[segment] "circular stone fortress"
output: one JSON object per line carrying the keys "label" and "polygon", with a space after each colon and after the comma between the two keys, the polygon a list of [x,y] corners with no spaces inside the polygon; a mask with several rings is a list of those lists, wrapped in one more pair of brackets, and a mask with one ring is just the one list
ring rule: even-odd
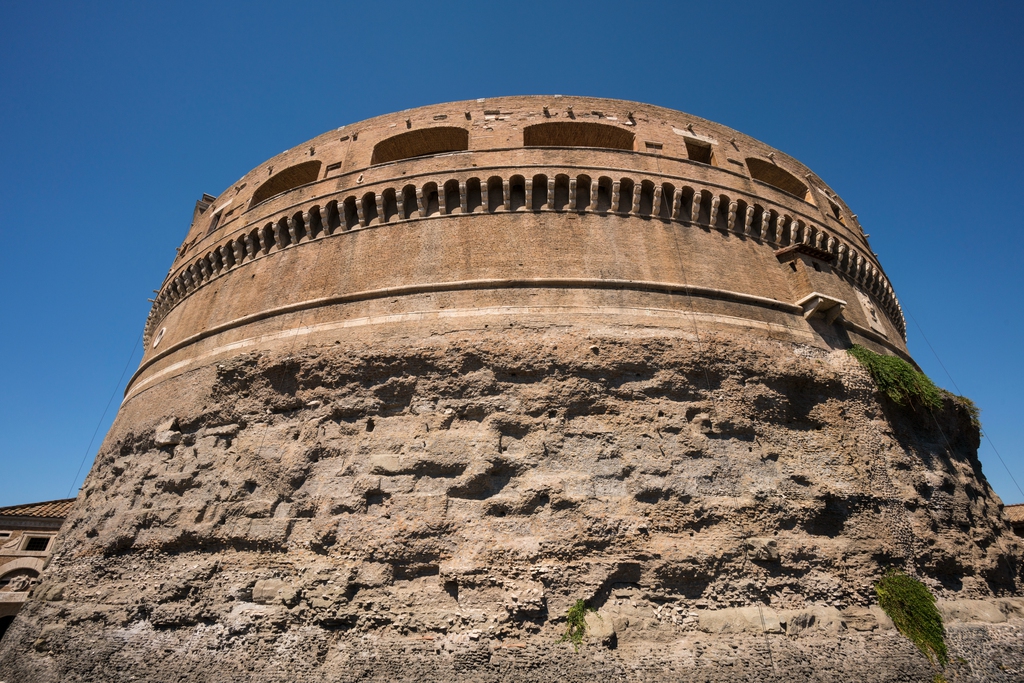
{"label": "circular stone fortress", "polygon": [[[1022,546],[1010,531],[977,460],[979,432],[964,404],[946,395],[936,410],[895,404],[846,350],[855,345],[908,360],[901,306],[854,213],[818,176],[790,157],[732,129],[679,112],[620,100],[545,96],[485,99],[423,107],[340,127],[266,161],[214,198],[204,194],[145,325],[145,355],[62,534],[51,565],[0,645],[0,681],[690,680],[931,680],[937,670],[880,610],[873,586],[891,566],[916,576],[939,598],[953,673],[965,680],[1023,680]],[[579,650],[562,638],[570,608],[582,600],[590,610]]]}

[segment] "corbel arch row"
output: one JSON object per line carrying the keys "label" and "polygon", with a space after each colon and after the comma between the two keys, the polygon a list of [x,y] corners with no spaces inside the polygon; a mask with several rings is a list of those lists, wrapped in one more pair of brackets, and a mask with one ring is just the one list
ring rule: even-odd
{"label": "corbel arch row", "polygon": [[738,234],[776,249],[802,243],[833,255],[835,270],[874,297],[905,339],[905,324],[901,308],[886,277],[872,261],[827,229],[763,200],[689,182],[615,174],[553,171],[524,174],[429,178],[419,182],[354,191],[349,190],[246,227],[177,271],[158,294],[147,321],[144,337],[148,343],[157,325],[178,302],[206,283],[243,264],[301,244],[350,231],[439,216],[493,213],[573,212],[637,217]]}

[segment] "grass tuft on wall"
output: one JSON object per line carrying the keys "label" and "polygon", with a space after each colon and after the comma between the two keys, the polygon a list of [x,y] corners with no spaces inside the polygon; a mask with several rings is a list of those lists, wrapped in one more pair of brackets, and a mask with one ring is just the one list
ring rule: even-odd
{"label": "grass tuft on wall", "polygon": [[890,568],[879,582],[874,585],[880,606],[893,622],[898,631],[913,642],[932,662],[944,668],[948,665],[948,652],[944,640],[945,633],[942,618],[936,606],[936,599],[923,583],[899,570]]}
{"label": "grass tuft on wall", "polygon": [[930,410],[938,410],[942,405],[942,394],[940,389],[925,375],[914,368],[911,364],[899,357],[878,354],[860,345],[854,345],[847,352],[855,358],[866,368],[873,379],[877,388],[899,406],[908,406],[916,410],[918,405]]}
{"label": "grass tuft on wall", "polygon": [[578,599],[569,609],[567,613],[567,627],[565,632],[559,642],[564,642],[568,641],[572,643],[576,651],[578,651],[586,632],[586,615],[588,611],[594,611],[587,607],[584,600]]}

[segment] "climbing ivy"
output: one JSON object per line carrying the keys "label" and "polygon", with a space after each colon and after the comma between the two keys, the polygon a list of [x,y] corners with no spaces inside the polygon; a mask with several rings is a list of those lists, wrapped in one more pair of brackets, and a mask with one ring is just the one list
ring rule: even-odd
{"label": "climbing ivy", "polygon": [[915,644],[932,662],[936,662],[943,667],[948,665],[948,654],[944,639],[945,634],[942,618],[935,605],[936,599],[923,583],[899,570],[891,567],[879,582],[875,583],[875,590],[881,607],[901,633]]}
{"label": "climbing ivy", "polygon": [[568,641],[572,642],[575,650],[578,651],[586,632],[586,622],[585,620],[587,612],[594,610],[588,608],[584,600],[578,599],[569,609],[566,616],[567,622],[567,627],[565,632],[558,642],[564,642]]}
{"label": "climbing ivy", "polygon": [[878,389],[898,405],[907,406],[916,409],[916,404],[931,410],[936,410],[942,407],[942,393],[928,377],[914,368],[910,363],[898,357],[878,354],[860,345],[854,345],[847,351],[853,356],[866,368],[871,375]]}

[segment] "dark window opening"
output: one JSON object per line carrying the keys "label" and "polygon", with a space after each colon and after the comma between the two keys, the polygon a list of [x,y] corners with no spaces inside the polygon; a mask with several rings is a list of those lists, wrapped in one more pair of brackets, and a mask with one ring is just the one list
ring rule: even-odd
{"label": "dark window opening", "polygon": [[408,219],[418,215],[418,205],[416,199],[415,186],[409,185],[402,190],[402,212],[404,218]]}
{"label": "dark window opening", "polygon": [[628,213],[632,210],[634,187],[634,182],[628,178],[624,178],[620,180],[619,189],[619,203],[615,210],[617,213]]}
{"label": "dark window opening", "polygon": [[710,144],[690,138],[684,138],[688,158],[693,161],[709,165],[713,165],[713,156],[712,147]]}
{"label": "dark window opening", "polygon": [[389,188],[382,193],[383,197],[383,206],[384,214],[383,218],[385,222],[390,222],[398,217],[398,204],[395,190]]}
{"label": "dark window opening", "polygon": [[370,192],[365,194],[362,200],[362,205],[364,221],[364,225],[367,226],[373,225],[377,223],[380,216],[378,215],[376,203],[376,196],[374,192]]}
{"label": "dark window opening", "polygon": [[663,148],[663,144],[659,143],[646,141],[645,144],[646,151],[650,153],[660,153]]}
{"label": "dark window opening", "polygon": [[254,206],[268,199],[303,185],[314,182],[318,179],[321,166],[321,162],[316,160],[310,160],[285,169],[271,176],[268,180],[258,187],[253,194],[250,206]]}
{"label": "dark window opening", "polygon": [[24,549],[29,552],[41,552],[46,550],[51,539],[47,537],[30,537]]}
{"label": "dark window opening", "polygon": [[356,205],[356,199],[353,197],[349,197],[345,199],[343,206],[344,210],[345,228],[348,229],[359,227],[359,222],[358,213]]}
{"label": "dark window opening", "polygon": [[845,223],[841,210],[838,204],[834,200],[828,199],[830,208],[835,219],[841,223]]}
{"label": "dark window opening", "polygon": [[563,211],[568,208],[569,200],[569,176],[560,174],[556,176],[554,185],[553,200],[553,208],[557,211]]}
{"label": "dark window opening", "polygon": [[469,178],[466,185],[467,199],[467,210],[471,213],[482,207],[486,210],[484,203],[485,193],[482,187],[480,179],[476,178]]}
{"label": "dark window opening", "polygon": [[468,150],[468,131],[462,128],[452,127],[437,127],[405,132],[378,142],[374,147],[370,164],[380,164],[435,154]]}
{"label": "dark window opening", "polygon": [[534,211],[539,211],[547,207],[548,199],[548,180],[546,175],[536,175],[532,180],[533,191],[532,192],[532,204],[531,209]]}
{"label": "dark window opening", "polygon": [[492,177],[488,179],[487,188],[487,200],[485,204],[485,210],[492,212],[497,211],[499,207],[504,207],[504,191],[502,178]]}
{"label": "dark window opening", "polygon": [[431,216],[439,213],[440,207],[437,184],[432,182],[424,186],[422,192],[424,207],[425,207],[424,216]]}
{"label": "dark window opening", "polygon": [[655,190],[654,184],[650,181],[644,180],[641,184],[641,190],[639,212],[642,215],[651,215],[653,211],[654,194]]}
{"label": "dark window opening", "polygon": [[808,189],[806,185],[793,175],[772,163],[759,158],[747,158],[746,163],[752,178],[765,183],[808,202]]}
{"label": "dark window opening", "polygon": [[632,151],[634,147],[634,133],[612,125],[574,121],[567,122],[546,122],[525,127],[523,134],[524,145],[530,147],[588,147],[625,150]]}
{"label": "dark window opening", "polygon": [[577,184],[576,205],[574,208],[579,211],[589,208],[592,201],[591,190],[591,178],[586,175],[581,175],[577,177]]}
{"label": "dark window opening", "polygon": [[525,190],[525,179],[521,176],[512,176],[509,182],[510,184],[510,211],[516,211],[524,208],[526,203]]}
{"label": "dark window opening", "polygon": [[658,216],[663,219],[670,219],[672,216],[672,210],[674,207],[676,189],[672,184],[666,183],[662,185],[662,198]]}
{"label": "dark window opening", "polygon": [[457,212],[461,214],[461,206],[462,198],[458,180],[450,180],[444,184],[445,208],[445,212],[450,215]]}
{"label": "dark window opening", "polygon": [[609,177],[600,177],[598,184],[598,194],[597,211],[604,212],[611,210],[613,182]]}
{"label": "dark window opening", "polygon": [[212,234],[218,228],[221,217],[221,212],[216,212],[212,217],[209,229],[208,228],[207,235]]}

